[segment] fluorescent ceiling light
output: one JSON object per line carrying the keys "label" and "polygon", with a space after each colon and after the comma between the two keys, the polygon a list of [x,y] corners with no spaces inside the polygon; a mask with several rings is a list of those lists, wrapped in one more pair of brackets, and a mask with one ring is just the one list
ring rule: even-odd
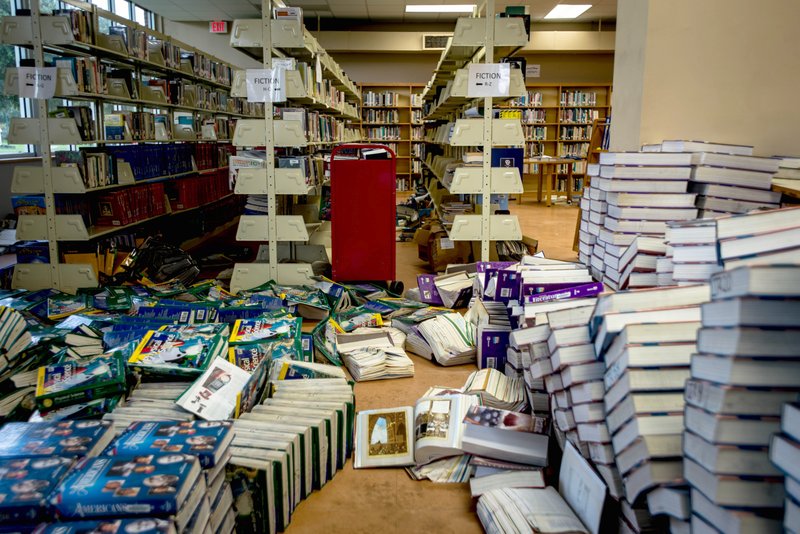
{"label": "fluorescent ceiling light", "polygon": [[447,5],[443,4],[423,5],[418,5],[408,4],[405,9],[405,13],[441,13],[445,12],[450,13],[472,13],[477,6],[474,4],[457,4]]}
{"label": "fluorescent ceiling light", "polygon": [[593,6],[591,4],[583,5],[558,4],[543,18],[548,19],[571,19],[576,18]]}

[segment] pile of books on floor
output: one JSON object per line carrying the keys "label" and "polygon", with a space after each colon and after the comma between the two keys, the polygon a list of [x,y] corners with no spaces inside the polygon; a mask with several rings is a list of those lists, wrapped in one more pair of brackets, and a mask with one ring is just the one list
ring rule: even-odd
{"label": "pile of books on floor", "polygon": [[495,369],[484,369],[474,372],[462,387],[431,387],[412,407],[366,410],[358,413],[356,425],[356,451],[354,463],[355,468],[391,466],[407,466],[409,474],[416,480],[427,479],[437,482],[465,482],[477,476],[472,495],[477,496],[493,487],[502,487],[512,484],[518,487],[544,487],[542,469],[548,463],[549,423],[548,418],[522,413],[525,406],[520,380],[510,379]]}
{"label": "pile of books on floor", "polygon": [[656,285],[656,258],[665,254],[663,241],[667,221],[696,219],[695,193],[687,192],[691,171],[692,155],[645,152],[609,152],[601,154],[600,163],[589,166],[588,173],[592,178],[590,187],[584,190],[582,218],[580,236],[580,259],[586,266],[591,266],[594,277],[613,289],[628,287],[646,287]]}
{"label": "pile of books on floor", "polygon": [[785,531],[790,532],[800,523],[800,468],[800,464],[797,451],[800,447],[800,404],[795,402],[784,404],[781,415],[781,433],[772,436],[770,444],[770,458],[773,463],[785,476],[785,500],[783,526]]}
{"label": "pile of books on floor", "polygon": [[233,494],[227,482],[225,469],[230,455],[230,446],[233,435],[230,422],[137,423],[113,441],[114,433],[109,423],[96,420],[32,423],[9,423],[2,428],[3,442],[0,454],[11,498],[2,503],[4,517],[19,528],[32,531],[38,522],[59,520],[65,522],[39,526],[37,531],[55,531],[56,527],[73,528],[82,531],[100,531],[116,524],[132,529],[158,526],[162,532],[200,532],[231,533],[234,528]]}
{"label": "pile of books on floor", "polygon": [[[601,296],[590,321],[595,350],[605,366],[603,403],[609,436],[603,451],[611,471],[620,479],[622,516],[634,532],[647,524],[649,514],[643,496],[653,489],[682,482],[681,435],[683,428],[683,397],[684,383],[689,375],[689,360],[695,349],[695,340],[700,317],[700,305],[708,300],[709,290],[707,284],[694,286],[630,291]],[[626,508],[634,514],[625,513]]]}
{"label": "pile of books on floor", "polygon": [[[231,457],[228,475],[237,504],[252,503],[252,506],[238,506],[237,531],[270,532],[282,531],[288,526],[294,511],[301,501],[328,482],[341,469],[354,448],[353,422],[355,415],[355,399],[351,384],[343,377],[331,378],[335,371],[317,368],[314,372],[306,373],[307,380],[279,379],[270,382],[269,397],[233,422],[235,433],[231,448]],[[270,374],[286,377],[286,373],[281,370]]]}
{"label": "pile of books on floor", "polygon": [[[780,415],[783,403],[796,401],[800,392],[800,366],[797,361],[797,347],[800,342],[800,293],[797,285],[800,281],[800,266],[777,265],[744,267],[711,276],[711,301],[702,307],[702,329],[698,332],[697,353],[691,358],[691,377],[686,386],[686,405],[684,442],[684,476],[691,487],[692,529],[698,531],[714,528],[725,532],[779,530],[784,497],[784,483],[779,471],[770,462],[768,448],[771,436],[781,429]],[[782,455],[777,465],[784,470],[789,466]],[[775,438],[774,444],[780,443],[781,438]]]}

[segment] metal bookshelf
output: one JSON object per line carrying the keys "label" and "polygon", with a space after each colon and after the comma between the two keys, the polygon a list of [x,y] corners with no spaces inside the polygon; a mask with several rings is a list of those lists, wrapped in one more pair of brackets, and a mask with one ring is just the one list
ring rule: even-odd
{"label": "metal bookshelf", "polygon": [[[493,98],[471,98],[467,96],[468,69],[471,62],[493,63],[495,57],[511,55],[528,42],[522,18],[495,18],[495,1],[487,0],[483,17],[458,18],[453,36],[441,56],[433,76],[423,91],[423,98],[428,110],[425,120],[450,121],[439,125],[432,135],[426,135],[426,141],[444,146],[444,157],[426,159],[426,165],[438,182],[442,181],[447,163],[458,161],[466,147],[482,147],[482,167],[459,168],[445,188],[452,194],[482,195],[479,203],[474,195],[470,200],[477,209],[476,214],[456,214],[448,234],[451,240],[480,242],[480,259],[490,260],[490,242],[501,240],[522,240],[522,232],[516,215],[491,214],[491,193],[517,193],[523,189],[519,169],[491,169],[491,149],[497,146],[524,146],[524,137],[520,119],[493,119]],[[526,94],[521,71],[512,69],[509,96],[504,99]],[[461,118],[462,110],[471,105],[483,105],[483,118]],[[438,212],[438,195],[429,187]]]}
{"label": "metal bookshelf", "polygon": [[[170,112],[190,112],[193,122],[200,124],[206,119],[251,117],[261,115],[260,106],[251,106],[229,95],[231,65],[213,56],[170,37],[87,3],[74,0],[64,0],[60,3],[70,11],[56,14],[43,13],[38,0],[30,2],[30,15],[4,17],[0,24],[0,39],[3,43],[28,48],[37,68],[45,67],[45,54],[71,58],[96,58],[97,64],[130,70],[139,98],[133,98],[125,81],[116,78],[100,79],[107,84],[107,91],[89,92],[80,90],[71,69],[58,65],[54,100],[86,103],[92,110],[94,129],[92,139],[83,139],[75,118],[50,118],[47,100],[36,99],[33,118],[13,118],[8,136],[10,143],[35,145],[42,160],[41,165],[16,166],[12,182],[12,193],[45,195],[45,215],[20,215],[17,238],[49,241],[50,264],[16,264],[12,281],[13,286],[32,290],[52,287],[69,292],[98,285],[97,276],[90,265],[60,263],[60,241],[87,241],[170,215],[170,211],[120,227],[87,227],[81,215],[56,214],[56,194],[85,194],[107,189],[124,188],[149,182],[171,180],[197,174],[197,170],[138,181],[128,163],[118,159],[118,182],[104,187],[87,188],[78,168],[53,166],[53,146],[64,145],[71,147],[173,142],[225,142],[222,138],[201,139],[193,127],[179,127]],[[107,105],[126,106],[136,111],[164,110],[175,133],[171,137],[136,140],[105,139],[104,118]],[[178,80],[182,88],[189,88],[186,98],[177,103],[169,102],[162,88],[150,86],[144,79],[167,77]],[[141,39],[145,47],[132,54],[124,37],[100,32],[100,19]],[[17,94],[19,70],[11,67],[5,74],[5,86],[8,94]],[[80,13],[87,26],[74,32],[72,13]],[[195,97],[205,91],[219,91],[215,99],[201,100]],[[169,50],[175,54],[165,59],[162,50]]]}
{"label": "metal bookshelf", "polygon": [[[267,102],[263,120],[241,120],[237,124],[232,143],[238,147],[264,147],[267,155],[264,168],[239,173],[235,189],[236,194],[267,194],[267,215],[242,215],[237,230],[237,239],[243,241],[267,242],[268,256],[264,263],[240,263],[235,265],[231,282],[232,291],[251,288],[270,280],[286,284],[308,284],[313,274],[311,263],[302,263],[297,260],[330,255],[331,246],[329,224],[307,223],[303,215],[278,214],[279,197],[307,195],[314,192],[299,169],[275,168],[275,148],[288,147],[311,149],[359,140],[360,133],[346,128],[343,139],[310,141],[301,121],[281,120],[273,118],[274,104]],[[344,100],[337,101],[319,89],[319,84],[304,83],[300,71],[286,70],[286,93],[288,106],[299,106],[322,113],[343,121],[359,121],[360,90],[344,73],[341,68],[324,50],[298,19],[272,19],[272,1],[261,0],[262,18],[234,20],[230,44],[262,60],[264,70],[272,67],[274,57],[293,57],[299,61],[315,61],[317,69],[330,84],[345,95]],[[246,95],[244,70],[234,73],[233,95]]]}

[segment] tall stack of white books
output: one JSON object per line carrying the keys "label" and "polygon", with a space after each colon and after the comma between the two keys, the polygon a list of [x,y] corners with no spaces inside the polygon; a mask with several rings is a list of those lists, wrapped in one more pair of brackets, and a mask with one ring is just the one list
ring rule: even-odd
{"label": "tall stack of white books", "polygon": [[800,403],[788,403],[783,406],[781,418],[781,434],[772,435],[770,446],[770,458],[773,463],[785,476],[785,500],[783,525],[786,532],[796,532],[800,521]]}
{"label": "tall stack of white books", "polygon": [[590,203],[592,210],[587,228],[590,234],[597,233],[590,261],[595,276],[602,274],[603,283],[615,290],[631,287],[649,287],[657,285],[656,264],[658,256],[663,256],[666,251],[663,243],[667,221],[696,219],[695,194],[687,192],[691,170],[692,154],[647,152],[601,152],[598,175],[592,179],[592,188],[604,194],[605,198],[596,207]]}
{"label": "tall stack of white books", "polygon": [[[605,452],[613,463],[613,470],[621,482],[621,495],[627,503],[642,503],[642,496],[655,487],[682,483],[681,448],[683,385],[689,374],[689,359],[694,349],[694,342],[700,316],[700,304],[708,300],[709,290],[707,285],[622,292],[600,296],[589,324],[596,353],[605,366],[603,388],[604,412],[610,446]],[[628,523],[633,523],[633,511]]]}
{"label": "tall stack of white books", "polygon": [[[590,183],[584,186],[583,194],[580,205],[581,209],[581,220],[579,230],[579,261],[587,267],[591,266],[594,247],[597,241],[602,223],[607,212],[607,206],[605,202],[606,193],[594,187]],[[599,177],[600,165],[595,163],[587,164],[587,175],[592,181]],[[598,279],[602,279],[602,271],[593,271],[593,276]]]}
{"label": "tall stack of white books", "polygon": [[692,524],[693,531],[752,532],[780,531],[780,516],[784,501],[784,482],[780,471],[770,462],[768,449],[771,435],[780,430],[780,414],[783,403],[796,401],[800,392],[800,362],[797,348],[800,344],[800,266],[792,265],[742,267],[711,276],[711,301],[702,306],[702,327],[698,332],[697,351],[691,358],[691,377],[686,386],[685,430],[683,444],[685,477],[691,486]]}

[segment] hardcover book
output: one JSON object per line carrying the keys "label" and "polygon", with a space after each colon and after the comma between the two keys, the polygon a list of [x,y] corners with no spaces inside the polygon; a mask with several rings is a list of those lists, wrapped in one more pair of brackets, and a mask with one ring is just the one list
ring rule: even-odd
{"label": "hardcover book", "polygon": [[105,455],[116,456],[134,456],[150,454],[187,454],[197,456],[203,469],[214,467],[224,455],[233,439],[232,421],[226,421],[146,422],[142,421],[133,424],[109,446]]}
{"label": "hardcover book", "polygon": [[70,458],[55,456],[47,457],[15,458],[8,458],[0,460],[0,515],[0,521],[4,526],[10,523],[16,524],[31,523],[44,518],[43,513],[45,509],[47,496],[64,476],[72,462]]}
{"label": "hardcover book", "polygon": [[152,517],[142,517],[144,518],[120,519],[108,519],[89,521],[78,521],[62,523],[41,524],[37,527],[33,534],[74,534],[97,533],[128,533],[151,534],[177,534],[174,523],[170,520]]}
{"label": "hardcover book", "polygon": [[71,457],[94,456],[98,454],[110,443],[114,436],[111,422],[96,420],[45,422],[33,423],[7,423],[0,431],[0,458],[12,458],[38,456],[60,456]]}
{"label": "hardcover book", "polygon": [[42,409],[51,409],[84,402],[123,393],[125,389],[125,366],[121,353],[114,353],[106,356],[99,356],[86,360],[64,362],[39,368],[37,377],[36,400],[38,406]]}
{"label": "hardcover book", "polygon": [[202,336],[178,332],[154,331],[150,330],[143,338],[128,361],[129,366],[156,375],[173,375],[194,377],[201,374],[215,357],[223,355],[227,352],[227,343],[221,335],[215,335],[209,339]]}
{"label": "hardcover book", "polygon": [[146,516],[173,517],[178,518],[179,528],[186,525],[200,500],[205,496],[205,485],[200,477],[201,468],[197,457],[181,454],[159,455],[150,454],[138,456],[107,456],[84,459],[78,462],[50,497],[50,504],[61,517],[66,519],[81,518]]}

